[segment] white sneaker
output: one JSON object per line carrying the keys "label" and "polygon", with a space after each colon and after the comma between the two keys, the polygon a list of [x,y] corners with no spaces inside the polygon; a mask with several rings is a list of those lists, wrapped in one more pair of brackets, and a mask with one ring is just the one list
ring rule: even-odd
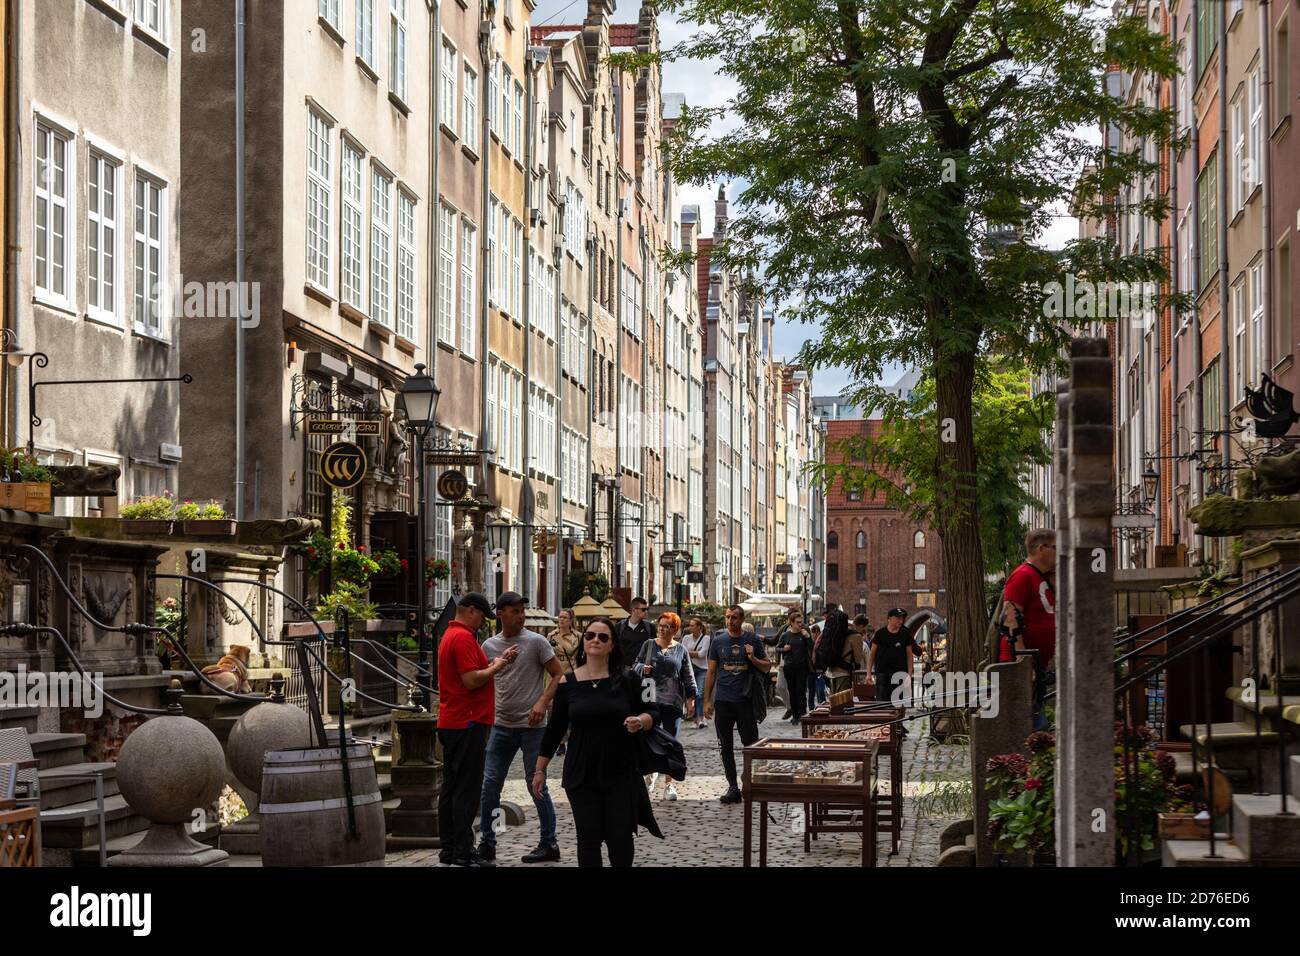
{"label": "white sneaker", "polygon": [[666,799],[670,801],[674,801],[678,799],[678,794],[674,786],[670,783],[667,788],[665,794]]}

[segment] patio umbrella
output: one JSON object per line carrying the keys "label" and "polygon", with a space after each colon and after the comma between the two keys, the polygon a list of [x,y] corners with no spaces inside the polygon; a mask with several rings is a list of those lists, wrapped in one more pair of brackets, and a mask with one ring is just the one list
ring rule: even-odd
{"label": "patio umbrella", "polygon": [[760,617],[785,614],[788,609],[784,606],[771,601],[756,599],[751,599],[739,604],[747,615]]}
{"label": "patio umbrella", "polygon": [[535,631],[553,630],[559,622],[542,608],[530,607],[526,610],[525,621],[525,627]]}
{"label": "patio umbrella", "polygon": [[591,597],[589,593],[586,593],[574,604],[572,610],[575,620],[581,620],[604,616],[605,612],[602,606]]}

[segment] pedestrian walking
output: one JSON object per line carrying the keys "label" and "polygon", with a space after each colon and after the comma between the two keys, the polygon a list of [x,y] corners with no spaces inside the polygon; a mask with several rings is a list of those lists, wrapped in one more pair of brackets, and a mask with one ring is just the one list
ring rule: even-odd
{"label": "pedestrian walking", "polygon": [[574,671],[560,680],[532,782],[534,795],[545,790],[547,769],[566,730],[570,737],[561,780],[574,816],[579,867],[602,867],[602,845],[607,849],[611,867],[633,865],[636,829],[639,824],[661,838],[638,766],[635,734],[649,732],[654,725],[654,716],[642,701],[640,684],[629,675],[611,624],[605,617],[588,621]]}
{"label": "pedestrian walking", "polygon": [[557,625],[550,635],[549,640],[555,655],[561,662],[565,673],[571,672],[574,666],[573,662],[581,641],[581,636],[574,626],[574,617],[571,609],[565,608],[559,611],[557,617]]}
{"label": "pedestrian walking", "polygon": [[640,653],[642,644],[654,638],[654,631],[646,620],[648,604],[644,598],[636,597],[631,601],[629,617],[618,623],[615,633],[622,652],[622,659],[629,665],[637,659]]}
{"label": "pedestrian walking", "polygon": [[1042,701],[1044,687],[1055,682],[1054,659],[1056,638],[1055,603],[1054,587],[1051,578],[1055,571],[1057,553],[1055,531],[1040,528],[1029,531],[1025,538],[1027,558],[1009,577],[1004,588],[1003,599],[1021,613],[1023,620],[1022,642],[1025,648],[1037,651],[1035,700],[1033,716],[1035,730],[1045,729],[1046,723]]}
{"label": "pedestrian walking", "polygon": [[706,718],[716,715],[715,726],[728,787],[719,800],[725,804],[740,803],[742,798],[737,779],[733,734],[738,729],[743,747],[758,741],[758,734],[754,695],[765,694],[767,677],[772,663],[767,659],[761,640],[743,630],[745,611],[738,605],[733,605],[726,611],[726,629],[716,632],[710,644],[708,673],[706,679]]}
{"label": "pedestrian walking", "polygon": [[[652,681],[654,689],[653,700],[658,709],[658,722],[668,732],[676,738],[684,703],[687,711],[694,709],[697,689],[688,651],[684,645],[676,639],[680,628],[680,619],[673,611],[661,614],[656,623],[656,639],[644,644],[634,672],[639,674],[643,689],[642,698],[645,699],[646,681]],[[664,798],[671,801],[678,798],[672,779],[663,774]],[[660,774],[651,774],[647,782],[649,794],[653,799]]]}
{"label": "pedestrian walking", "polygon": [[812,710],[826,701],[826,688],[824,670],[816,665],[817,649],[824,633],[824,622],[814,623],[810,631],[812,638],[812,657],[810,661],[810,669],[807,679],[808,710]]}
{"label": "pedestrian walking", "polygon": [[473,820],[480,806],[487,744],[495,716],[495,677],[512,665],[520,651],[511,647],[489,662],[476,637],[486,620],[496,617],[486,597],[473,591],[459,599],[455,619],[448,624],[438,648],[439,707],[436,730],[443,754],[442,782],[439,795],[440,861],[446,865],[474,867],[494,865],[477,857],[473,842]]}
{"label": "pedestrian walking", "polygon": [[705,622],[700,617],[692,617],[689,627],[690,631],[684,642],[689,655],[697,688],[694,712],[696,730],[707,726],[707,721],[704,717],[705,707],[705,697],[704,690],[708,668],[708,653],[711,636]]}
{"label": "pedestrian walking", "polygon": [[794,609],[788,613],[786,625],[778,636],[777,645],[782,654],[782,666],[790,700],[789,720],[797,725],[808,709],[805,705],[809,699],[808,688],[812,654],[813,637],[805,625],[802,610]]}
{"label": "pedestrian walking", "polygon": [[865,666],[866,658],[863,633],[859,628],[865,629],[867,622],[866,615],[859,615],[851,627],[842,611],[835,610],[829,615],[823,633],[823,640],[832,642],[826,649],[826,663],[825,674],[830,695],[851,689],[854,671]]}
{"label": "pedestrian walking", "polygon": [[[499,806],[502,789],[516,756],[522,752],[526,782],[532,778],[545,729],[547,715],[564,669],[545,637],[524,627],[526,603],[522,594],[508,590],[497,599],[496,611],[501,633],[483,642],[483,654],[493,656],[515,651],[516,662],[495,680],[495,722],[488,739],[480,808],[480,841],[477,852],[480,860],[495,861]],[[533,796],[541,834],[538,846],[520,859],[525,863],[557,861],[561,858],[556,831],[556,814],[549,792],[544,789]]]}
{"label": "pedestrian walking", "polygon": [[902,608],[892,608],[887,613],[886,626],[878,629],[872,637],[867,668],[873,675],[875,686],[875,698],[877,702],[895,701],[901,706],[908,706],[911,699],[911,677],[913,673],[914,657],[921,650],[905,623],[907,612]]}

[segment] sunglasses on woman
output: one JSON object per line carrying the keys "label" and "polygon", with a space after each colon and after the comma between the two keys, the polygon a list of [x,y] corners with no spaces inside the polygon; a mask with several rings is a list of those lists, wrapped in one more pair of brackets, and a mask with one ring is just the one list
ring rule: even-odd
{"label": "sunglasses on woman", "polygon": [[608,643],[612,640],[609,634],[601,632],[588,631],[583,634],[584,640],[595,640],[602,644]]}

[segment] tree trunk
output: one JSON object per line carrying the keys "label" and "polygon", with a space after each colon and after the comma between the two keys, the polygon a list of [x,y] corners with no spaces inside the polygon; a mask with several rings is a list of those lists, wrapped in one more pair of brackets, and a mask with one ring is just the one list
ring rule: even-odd
{"label": "tree trunk", "polygon": [[975,372],[975,354],[968,352],[940,360],[936,349],[936,368],[941,370],[936,385],[939,442],[936,457],[936,514],[943,555],[944,579],[948,600],[948,670],[974,670],[982,654],[986,624],[983,559],[976,486],[976,459],[973,428],[973,395]]}

